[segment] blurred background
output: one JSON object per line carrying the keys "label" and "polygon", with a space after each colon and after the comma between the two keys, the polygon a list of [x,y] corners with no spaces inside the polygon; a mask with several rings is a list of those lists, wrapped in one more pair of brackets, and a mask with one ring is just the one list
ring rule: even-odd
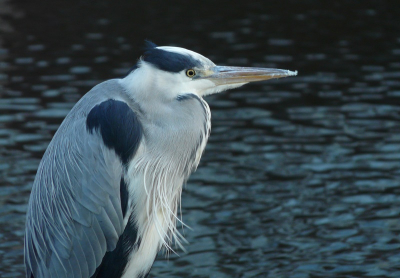
{"label": "blurred background", "polygon": [[25,216],[29,194],[38,164],[52,136],[74,103],[93,86],[105,80],[123,76],[141,55],[145,38],[159,45],[176,45],[196,51],[223,65],[274,67],[299,71],[299,76],[248,85],[230,92],[207,97],[213,113],[212,134],[198,171],[189,180],[182,197],[183,220],[194,230],[185,229],[187,253],[181,252],[166,259],[162,253],[152,268],[151,277],[400,277],[400,3],[395,1],[310,0],[296,1],[196,1],[70,0],[0,0],[0,277],[23,277],[23,240]]}

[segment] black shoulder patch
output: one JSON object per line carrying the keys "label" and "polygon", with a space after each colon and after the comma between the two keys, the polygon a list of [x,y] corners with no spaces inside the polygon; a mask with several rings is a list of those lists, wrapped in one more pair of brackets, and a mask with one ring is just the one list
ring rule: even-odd
{"label": "black shoulder patch", "polygon": [[142,57],[143,60],[153,65],[159,69],[164,71],[173,72],[179,72],[185,69],[189,69],[200,66],[201,62],[188,55],[181,54],[164,50],[154,47],[152,48],[147,48],[147,49]]}
{"label": "black shoulder patch", "polygon": [[105,145],[109,148],[114,149],[117,154],[125,165],[136,152],[142,136],[142,128],[134,111],[124,102],[110,99],[95,106],[89,113],[86,120],[87,129],[92,134],[94,129],[99,132]]}

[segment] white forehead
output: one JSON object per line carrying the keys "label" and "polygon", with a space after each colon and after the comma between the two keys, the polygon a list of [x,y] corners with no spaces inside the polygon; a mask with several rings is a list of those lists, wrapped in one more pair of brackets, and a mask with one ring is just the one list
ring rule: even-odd
{"label": "white forehead", "polygon": [[179,47],[167,46],[162,46],[158,47],[155,48],[157,48],[165,51],[172,52],[184,55],[188,55],[192,56],[195,59],[201,61],[203,64],[211,66],[215,66],[215,64],[209,59],[200,54],[190,50],[183,48]]}

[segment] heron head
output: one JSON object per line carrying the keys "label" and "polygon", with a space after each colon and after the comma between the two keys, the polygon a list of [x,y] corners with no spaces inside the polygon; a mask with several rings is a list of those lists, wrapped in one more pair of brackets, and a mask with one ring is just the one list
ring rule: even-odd
{"label": "heron head", "polygon": [[138,70],[142,73],[137,75],[141,82],[155,86],[154,91],[162,91],[170,97],[175,97],[186,93],[195,94],[201,97],[239,87],[247,83],[297,75],[297,71],[293,71],[269,68],[238,67],[226,66],[217,66],[209,59],[195,52],[180,47],[162,46],[158,46],[149,42],[146,50],[144,54],[140,59],[138,65]]}

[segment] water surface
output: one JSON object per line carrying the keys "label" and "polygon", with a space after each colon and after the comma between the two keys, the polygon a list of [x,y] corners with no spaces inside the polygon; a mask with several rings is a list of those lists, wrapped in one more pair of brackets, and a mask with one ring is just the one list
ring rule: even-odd
{"label": "water surface", "polygon": [[337,1],[327,4],[322,1],[203,1],[191,4],[186,1],[162,2],[150,4],[134,1],[76,1],[50,0],[10,1],[0,0],[0,277],[23,277],[23,240],[25,216],[29,194],[39,161],[59,124],[77,100],[93,86],[104,80],[123,76],[140,55],[144,39],[150,39],[161,45],[178,45],[200,52],[219,64],[228,65],[274,67],[299,71],[300,76],[249,85],[233,91],[207,98],[213,112],[212,135],[198,170],[192,177],[185,188],[182,199],[183,220],[194,230],[185,229],[187,253],[179,252],[179,256],[170,255],[168,261],[162,253],[152,268],[151,277],[400,277],[400,113],[400,6],[389,1]]}

